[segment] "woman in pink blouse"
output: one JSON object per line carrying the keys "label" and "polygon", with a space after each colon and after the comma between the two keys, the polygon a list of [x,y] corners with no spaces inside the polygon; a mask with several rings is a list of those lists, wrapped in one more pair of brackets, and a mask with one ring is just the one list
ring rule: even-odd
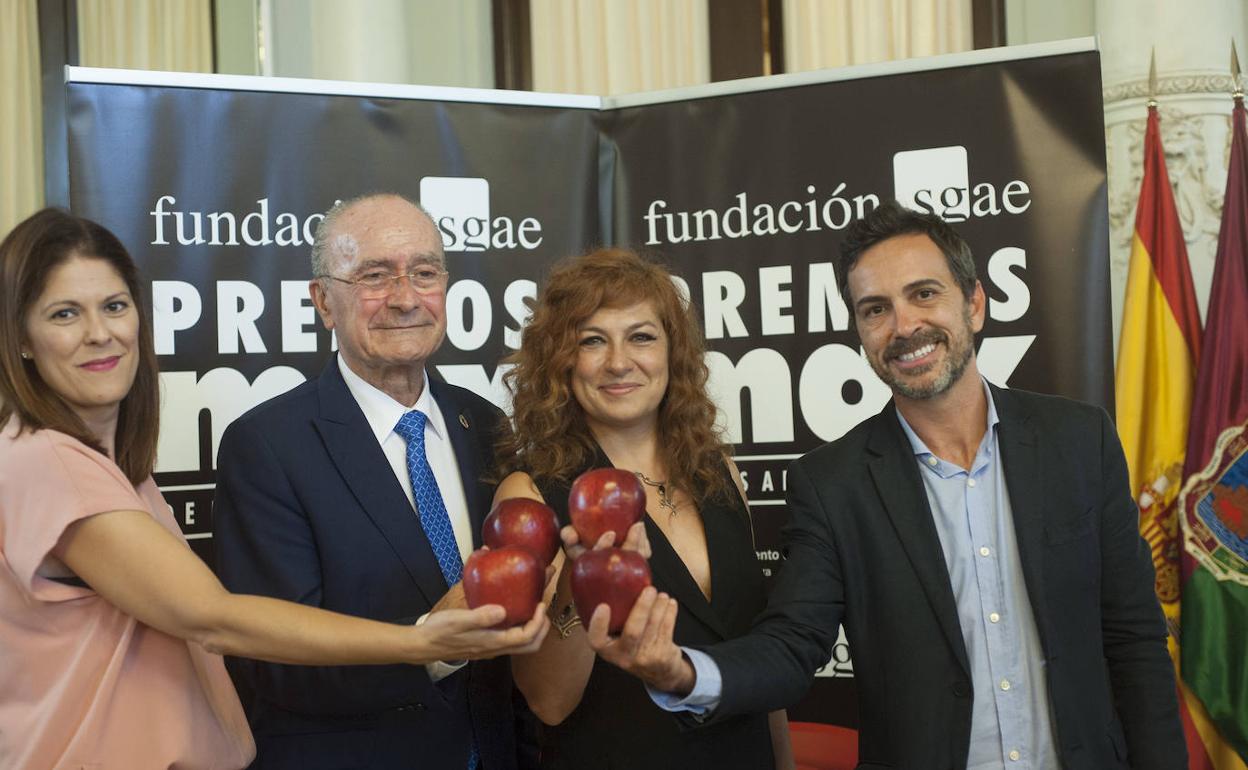
{"label": "woman in pink blouse", "polygon": [[158,433],[158,374],[150,323],[142,309],[135,265],[119,241],[101,225],[49,208],[20,223],[0,244],[0,768],[240,768],[250,763],[255,751],[241,707],[223,666],[222,654],[309,665],[419,663],[530,652],[539,647],[547,627],[542,607],[524,627],[490,631],[505,613],[497,606],[432,613],[421,626],[400,626],[350,617],[275,599],[229,594],[187,546],[152,477]]}

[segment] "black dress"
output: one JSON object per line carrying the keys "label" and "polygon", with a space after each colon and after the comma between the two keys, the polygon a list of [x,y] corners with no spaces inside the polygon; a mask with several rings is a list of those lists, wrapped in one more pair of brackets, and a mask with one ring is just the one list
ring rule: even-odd
{"label": "black dress", "polygon": [[[578,707],[557,727],[541,726],[542,767],[576,770],[591,768],[636,768],[640,770],[711,768],[769,769],[775,767],[767,714],[742,715],[693,730],[683,730],[673,715],[654,705],[640,680],[597,657]],[[662,531],[647,516],[645,526],[653,554],[649,562],[654,586],[678,600],[680,607],[674,632],[675,643],[684,646],[704,646],[745,634],[765,603],[763,576],[754,553],[749,515],[733,486],[729,502],[717,498],[701,506],[711,573],[712,592],[709,603]],[[562,526],[569,523],[567,507],[570,484],[537,484],[543,498],[557,513]],[[612,467],[610,462],[601,452],[590,467]]]}

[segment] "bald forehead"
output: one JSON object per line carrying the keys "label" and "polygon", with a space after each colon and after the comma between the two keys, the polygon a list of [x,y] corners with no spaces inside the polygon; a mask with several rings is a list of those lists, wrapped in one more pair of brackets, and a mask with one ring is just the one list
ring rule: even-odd
{"label": "bald forehead", "polygon": [[387,226],[395,228],[402,227],[416,229],[436,230],[434,223],[419,207],[400,197],[391,195],[380,195],[361,199],[350,204],[340,212],[335,219],[332,232],[350,234],[358,237],[365,232]]}
{"label": "bald forehead", "polygon": [[430,217],[417,206],[398,196],[383,195],[361,199],[344,208],[333,220],[328,240],[331,251],[344,267],[359,266],[363,263],[385,263],[397,268],[405,268],[420,264],[433,264],[444,268],[445,262],[440,234]]}

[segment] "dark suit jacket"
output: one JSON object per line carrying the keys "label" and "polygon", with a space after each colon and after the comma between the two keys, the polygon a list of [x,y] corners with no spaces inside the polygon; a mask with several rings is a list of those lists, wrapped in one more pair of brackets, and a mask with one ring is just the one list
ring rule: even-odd
{"label": "dark suit jacket", "polygon": [[[251,410],[226,429],[219,448],[218,481],[214,506],[217,571],[229,591],[278,597],[352,615],[393,622],[413,622],[448,591],[422,527],[333,358],[320,376]],[[513,768],[516,761],[509,668],[505,659],[475,663],[434,685],[422,665],[320,667],[283,665],[231,658],[229,668],[244,698],[258,747],[257,768],[465,768],[471,738],[474,732],[484,768]],[[503,415],[487,401],[461,388],[429,381],[453,444],[477,541],[493,488],[480,479],[492,461],[492,442]]]}
{"label": "dark suit jacket", "polygon": [[[783,533],[787,557],[767,608],[749,636],[709,648],[723,675],[723,695],[716,715],[780,708],[801,698],[816,668],[826,663],[840,623],[844,623],[854,661],[860,705],[860,768],[964,769],[968,755],[972,696],[969,667],[947,568],[913,452],[891,404],[842,438],[793,462],[787,479],[792,518]],[[1066,399],[992,388],[999,419],[999,439],[1024,578],[1043,648],[1057,749],[1065,770],[1178,769],[1187,767],[1172,667],[1166,648],[1166,626],[1155,595],[1150,550],[1138,534],[1137,511],[1129,491],[1125,461],[1112,424],[1102,410]]]}

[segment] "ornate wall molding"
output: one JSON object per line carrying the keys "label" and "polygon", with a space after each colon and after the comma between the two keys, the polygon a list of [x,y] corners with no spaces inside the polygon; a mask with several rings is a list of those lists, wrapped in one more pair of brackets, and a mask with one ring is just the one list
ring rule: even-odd
{"label": "ornate wall molding", "polygon": [[[1220,220],[1225,176],[1210,172],[1225,164],[1229,154],[1230,133],[1218,124],[1226,122],[1223,115],[1195,114],[1161,105],[1159,111],[1166,163],[1186,241],[1190,244],[1208,236],[1216,237]],[[1115,179],[1117,189],[1109,201],[1111,232],[1118,232],[1127,225],[1133,226],[1138,194],[1143,172],[1142,163],[1145,120],[1141,118],[1107,125],[1107,156],[1131,159],[1129,171]],[[1212,151],[1207,142],[1211,134],[1222,134],[1222,153]],[[1131,233],[1119,244],[1129,249]]]}
{"label": "ornate wall molding", "polygon": [[[1095,27],[1100,42],[1105,123],[1112,315],[1116,345],[1142,173],[1143,143],[1150,92],[1148,76],[1151,54],[1156,53],[1157,76],[1156,92],[1166,164],[1192,270],[1194,288],[1203,315],[1212,275],[1229,152],[1233,83],[1229,70],[1231,40],[1248,41],[1248,0],[1172,0],[1143,4],[1136,0],[1095,0]],[[1060,7],[1066,0],[1049,0]]]}
{"label": "ornate wall molding", "polygon": [[[1209,93],[1230,95],[1235,89],[1230,74],[1204,73],[1192,73],[1158,77],[1156,96]],[[1103,99],[1106,104],[1133,98],[1147,98],[1149,94],[1149,82],[1147,78],[1143,78],[1109,86],[1103,88]]]}
{"label": "ornate wall molding", "polygon": [[[1222,209],[1231,134],[1229,117],[1232,101],[1227,92],[1190,92],[1173,96],[1158,106],[1165,161],[1190,261],[1194,285],[1202,316],[1206,305]],[[1119,330],[1121,308],[1142,174],[1143,145],[1147,114],[1141,98],[1130,96],[1136,103],[1105,104],[1110,240],[1110,268],[1115,340]]]}

